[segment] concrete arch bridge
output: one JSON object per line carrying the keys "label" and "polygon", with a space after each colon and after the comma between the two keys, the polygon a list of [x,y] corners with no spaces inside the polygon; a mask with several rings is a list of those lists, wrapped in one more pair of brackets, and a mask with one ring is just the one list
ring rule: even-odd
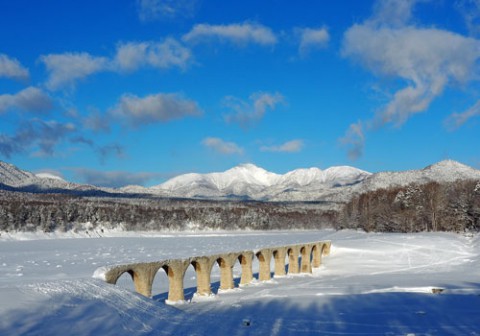
{"label": "concrete arch bridge", "polygon": [[275,247],[264,248],[253,251],[249,250],[217,254],[205,256],[197,256],[185,259],[173,259],[150,262],[107,266],[98,268],[93,276],[114,285],[124,273],[130,274],[137,292],[147,297],[151,297],[153,281],[158,271],[162,269],[167,273],[169,283],[168,302],[175,302],[184,300],[184,278],[187,268],[192,265],[196,273],[197,290],[196,295],[205,296],[211,295],[211,272],[216,262],[220,269],[220,290],[234,289],[233,268],[238,261],[241,266],[241,272],[240,285],[248,284],[254,280],[254,273],[252,268],[254,257],[258,260],[259,269],[258,276],[258,281],[267,281],[271,279],[271,260],[274,259],[274,277],[286,276],[286,259],[288,259],[288,274],[312,273],[312,268],[320,267],[322,260],[322,256],[330,253],[331,241],[325,241],[315,242]]}

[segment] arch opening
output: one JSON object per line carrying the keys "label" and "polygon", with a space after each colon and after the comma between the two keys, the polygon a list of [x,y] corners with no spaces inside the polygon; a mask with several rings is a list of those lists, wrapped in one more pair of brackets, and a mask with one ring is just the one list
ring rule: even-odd
{"label": "arch opening", "polygon": [[185,300],[191,300],[198,291],[198,278],[197,267],[200,271],[201,270],[201,266],[199,265],[195,266],[193,261],[192,263],[188,264],[183,277],[184,292],[184,296]]}
{"label": "arch opening", "polygon": [[168,276],[166,270],[162,267],[160,267],[157,271],[153,280],[152,285],[152,295],[154,300],[159,301],[164,301],[168,299],[169,283],[169,281]]}
{"label": "arch opening", "polygon": [[136,292],[134,283],[135,279],[135,274],[132,270],[128,270],[119,275],[114,284],[118,285],[120,287],[129,291]]}

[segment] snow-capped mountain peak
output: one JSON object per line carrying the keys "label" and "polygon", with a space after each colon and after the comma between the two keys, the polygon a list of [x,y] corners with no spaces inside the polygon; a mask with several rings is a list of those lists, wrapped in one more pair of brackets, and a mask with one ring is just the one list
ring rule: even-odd
{"label": "snow-capped mountain peak", "polygon": [[77,193],[86,194],[107,193],[111,195],[118,194],[142,194],[160,197],[199,198],[208,199],[249,199],[263,201],[283,201],[287,202],[300,201],[319,201],[334,204],[340,204],[347,201],[353,195],[371,191],[382,188],[386,188],[433,182],[446,183],[462,180],[471,179],[480,180],[480,171],[452,160],[445,160],[422,169],[398,172],[382,172],[374,174],[349,166],[337,166],[322,170],[316,167],[298,169],[282,174],[276,174],[250,163],[237,166],[222,172],[217,172],[204,174],[194,173],[180,175],[154,187],[128,186],[118,189],[112,189],[72,183],[52,174],[44,173],[34,174],[20,169],[10,164],[0,161],[0,186],[8,190],[15,190],[33,192]]}
{"label": "snow-capped mountain peak", "polygon": [[423,169],[423,171],[440,172],[471,172],[476,170],[473,168],[456,161],[452,160],[448,159],[450,160],[444,160],[434,164],[428,166]]}
{"label": "snow-capped mountain peak", "polygon": [[317,167],[293,170],[283,175],[270,172],[253,164],[243,164],[225,171],[206,174],[197,174],[193,173],[181,175],[169,180],[164,183],[152,188],[159,191],[169,191],[180,197],[222,197],[233,195],[255,199],[268,199],[272,195],[287,189],[295,188],[312,187],[324,189],[339,186],[354,184],[368,177],[370,173],[351,167],[333,167],[323,171]]}
{"label": "snow-capped mountain peak", "polygon": [[253,164],[243,164],[232,168],[222,173],[216,173],[208,174],[211,178],[216,184],[219,189],[227,187],[233,183],[245,183],[255,185],[266,186],[270,186],[278,181],[279,175],[268,171]]}
{"label": "snow-capped mountain peak", "polygon": [[7,185],[15,186],[19,185],[32,178],[34,178],[33,174],[22,170],[11,164],[4,162],[0,161],[0,183]]}

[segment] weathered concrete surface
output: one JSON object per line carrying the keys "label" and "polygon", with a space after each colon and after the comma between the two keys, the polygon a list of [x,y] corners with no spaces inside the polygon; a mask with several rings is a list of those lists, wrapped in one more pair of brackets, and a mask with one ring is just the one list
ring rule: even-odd
{"label": "weathered concrete surface", "polygon": [[286,271],[285,269],[286,265],[286,261],[285,260],[287,251],[285,247],[279,247],[272,249],[275,263],[274,264],[274,276],[278,277],[280,276],[284,276],[286,275]]}
{"label": "weathered concrete surface", "polygon": [[270,249],[262,249],[256,253],[256,256],[259,261],[259,279],[257,280],[263,281],[267,281],[271,279],[271,272],[270,267],[272,255],[272,250]]}
{"label": "weathered concrete surface", "polygon": [[245,285],[253,281],[253,271],[252,267],[254,255],[254,253],[250,251],[243,251],[238,257],[242,270],[240,282],[241,285]]}
{"label": "weathered concrete surface", "polygon": [[211,271],[213,266],[217,259],[207,256],[193,258],[191,263],[195,269],[197,282],[197,295],[206,296],[211,295]]}
{"label": "weathered concrete surface", "polygon": [[312,273],[311,258],[311,253],[313,246],[312,244],[308,244],[300,248],[301,261],[300,272],[303,273]]}
{"label": "weathered concrete surface", "polygon": [[239,255],[235,253],[229,253],[218,257],[217,262],[220,268],[220,289],[223,290],[234,289],[233,274],[233,267]]}
{"label": "weathered concrete surface", "polygon": [[312,266],[313,268],[317,268],[321,266],[322,262],[322,251],[323,243],[319,242],[320,243],[315,243],[312,248]]}
{"label": "weathered concrete surface", "polygon": [[289,261],[288,268],[288,274],[298,274],[299,272],[299,262],[300,246],[291,246],[287,247],[287,253]]}
{"label": "weathered concrete surface", "polygon": [[166,272],[168,276],[169,282],[169,286],[168,301],[172,302],[183,301],[184,299],[184,290],[183,283],[184,277],[186,270],[190,264],[190,260],[172,260],[167,264],[162,267]]}
{"label": "weathered concrete surface", "polygon": [[243,251],[207,256],[201,256],[184,259],[163,260],[158,262],[138,263],[108,266],[104,274],[104,278],[107,283],[115,284],[122,274],[127,273],[131,275],[136,291],[141,294],[148,297],[152,297],[152,285],[157,272],[162,268],[168,276],[169,285],[168,302],[175,302],[184,300],[184,278],[187,268],[191,265],[195,268],[197,283],[197,295],[207,296],[212,294],[211,287],[211,271],[215,263],[219,264],[221,274],[220,281],[220,290],[234,289],[233,267],[238,260],[241,266],[241,274],[240,285],[246,285],[254,280],[252,265],[254,257],[259,260],[258,280],[267,281],[271,279],[271,259],[274,258],[274,276],[285,276],[286,261],[288,257],[288,274],[312,273],[312,268],[320,267],[322,262],[322,255],[330,254],[331,242],[325,241],[268,248],[264,248],[257,251]]}

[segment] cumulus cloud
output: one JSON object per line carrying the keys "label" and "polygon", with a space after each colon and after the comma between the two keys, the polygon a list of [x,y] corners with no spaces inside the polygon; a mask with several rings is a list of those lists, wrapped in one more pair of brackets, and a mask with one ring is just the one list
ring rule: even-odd
{"label": "cumulus cloud", "polygon": [[187,66],[192,57],[191,51],[173,38],[168,38],[162,42],[133,42],[121,44],[117,47],[117,52],[113,63],[115,68],[125,72],[134,71],[144,66],[150,66],[155,68],[164,69],[173,67],[184,68]]}
{"label": "cumulus cloud", "polygon": [[264,46],[270,46],[277,43],[277,38],[270,28],[257,23],[250,23],[247,22],[243,23],[220,25],[198,24],[193,27],[192,30],[183,36],[184,41],[192,43],[197,43],[205,41],[216,40],[220,41],[231,42],[237,45],[244,46],[248,44],[256,44]]}
{"label": "cumulus cloud", "polygon": [[49,74],[49,77],[46,84],[49,89],[54,90],[65,87],[73,87],[78,80],[81,80],[95,73],[108,69],[109,65],[109,60],[104,57],[96,57],[84,52],[79,53],[50,54],[41,56],[40,60],[44,63]]}
{"label": "cumulus cloud", "polygon": [[54,150],[57,145],[72,134],[76,132],[76,127],[71,123],[63,123],[52,120],[50,121],[44,121],[36,118],[21,123],[14,135],[0,134],[0,153],[4,156],[8,158],[15,154],[20,153],[32,148],[36,150],[32,155],[42,157],[54,155]]}
{"label": "cumulus cloud", "polygon": [[254,125],[263,118],[268,109],[273,110],[280,104],[284,102],[284,97],[279,93],[270,93],[258,92],[253,94],[249,97],[250,103],[237,98],[229,96],[224,99],[224,105],[233,111],[233,113],[225,115],[224,119],[228,123],[237,123],[243,128],[248,128]]}
{"label": "cumulus cloud", "polygon": [[165,122],[189,116],[200,116],[202,112],[197,103],[178,94],[173,94],[159,93],[141,97],[130,94],[126,94],[121,97],[117,105],[111,111],[111,115],[124,121],[126,125],[131,125],[135,127],[152,123]]}
{"label": "cumulus cloud", "polygon": [[117,72],[132,72],[146,66],[161,69],[165,69],[175,67],[185,69],[191,61],[192,57],[191,51],[176,40],[172,38],[168,38],[160,42],[146,41],[148,42],[132,42],[122,43],[117,46],[114,57],[93,56],[85,52],[42,55],[39,60],[45,65],[48,73],[48,78],[46,82],[46,87],[51,90],[55,90],[67,88],[74,88],[77,82],[97,73],[106,71]]}
{"label": "cumulus cloud", "polygon": [[196,10],[198,2],[197,0],[137,0],[138,13],[140,20],[145,21],[149,21],[165,19],[173,19],[181,17],[185,17],[188,18],[193,16]]}
{"label": "cumulus cloud", "polygon": [[29,72],[27,68],[23,67],[17,59],[9,57],[5,54],[0,54],[0,77],[4,77],[23,81],[29,79]]}
{"label": "cumulus cloud", "polygon": [[451,131],[455,130],[462,126],[464,124],[470,119],[476,116],[480,116],[480,101],[477,101],[474,105],[465,111],[461,113],[454,113],[446,119],[444,123],[446,128]]}
{"label": "cumulus cloud", "polygon": [[412,15],[413,10],[415,5],[420,2],[424,2],[427,0],[384,0],[380,1],[377,1],[374,6],[374,14],[370,21],[371,23],[379,25],[386,25],[394,27],[400,27],[405,25],[411,21]]}
{"label": "cumulus cloud", "polygon": [[243,148],[240,147],[236,144],[232,142],[228,142],[216,137],[206,137],[202,142],[203,145],[213,150],[218,153],[226,155],[230,155],[235,154],[242,155],[244,152]]}
{"label": "cumulus cloud", "polygon": [[[440,96],[448,85],[457,84],[465,84],[474,79],[477,72],[476,65],[480,56],[480,41],[448,31],[434,28],[423,28],[407,24],[410,20],[413,6],[417,1],[407,1],[391,0],[384,2],[377,2],[374,17],[362,24],[357,24],[348,29],[344,36],[342,51],[343,56],[350,58],[363,66],[379,77],[399,78],[404,81],[405,86],[395,92],[389,102],[378,110],[374,118],[364,122],[363,132],[390,124],[400,126],[412,116],[427,110],[434,99]],[[357,149],[362,142],[363,137],[357,137],[356,127],[350,126],[344,139],[348,139],[350,134],[358,140],[351,140]],[[355,150],[350,153],[350,157],[357,157],[361,151]]]}
{"label": "cumulus cloud", "polygon": [[325,48],[330,40],[330,36],[326,28],[298,28],[294,30],[298,36],[300,40],[299,45],[299,51],[300,55],[305,56],[310,50],[318,48]]}
{"label": "cumulus cloud", "polygon": [[0,95],[0,114],[10,110],[15,110],[17,109],[25,112],[38,113],[43,113],[48,111],[53,108],[53,103],[51,98],[44,92],[40,89],[33,87],[29,87],[15,94],[6,94]]}
{"label": "cumulus cloud", "polygon": [[133,173],[122,171],[101,171],[83,168],[78,168],[74,170],[76,178],[80,180],[85,183],[97,186],[106,187],[116,188],[125,186],[130,185],[144,185],[152,179],[157,178],[160,174],[144,172],[137,173]]}
{"label": "cumulus cloud", "polygon": [[261,151],[270,152],[285,152],[290,153],[302,151],[304,144],[303,140],[296,139],[294,140],[288,141],[280,145],[268,146],[261,146],[260,149]]}

